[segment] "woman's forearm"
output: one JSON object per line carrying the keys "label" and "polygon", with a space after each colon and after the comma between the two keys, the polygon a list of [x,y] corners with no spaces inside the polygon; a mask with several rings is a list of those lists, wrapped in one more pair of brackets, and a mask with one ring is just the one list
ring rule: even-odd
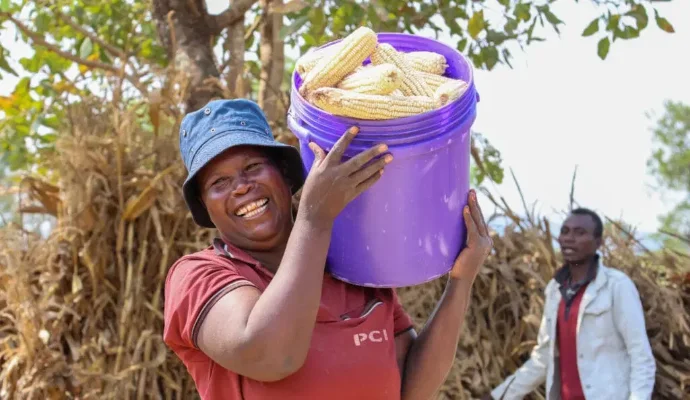
{"label": "woman's forearm", "polygon": [[463,326],[471,295],[472,281],[450,278],[439,303],[422,330],[411,346],[406,358],[402,386],[402,400],[430,399],[444,382],[453,364],[461,330]]}
{"label": "woman's forearm", "polygon": [[247,322],[247,330],[257,343],[268,343],[272,353],[282,359],[280,363],[288,372],[299,368],[306,358],[319,306],[326,258],[333,226],[314,223],[298,217],[288,242],[286,250],[275,277],[254,306]]}

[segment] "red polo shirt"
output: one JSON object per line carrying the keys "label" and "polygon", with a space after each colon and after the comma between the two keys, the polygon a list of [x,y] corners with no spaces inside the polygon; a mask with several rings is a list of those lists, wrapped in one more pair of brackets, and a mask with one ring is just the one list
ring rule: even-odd
{"label": "red polo shirt", "polygon": [[235,288],[246,285],[253,286],[263,292],[274,275],[245,253],[229,245],[229,257],[217,253],[213,247],[182,257],[169,270],[165,287],[164,326],[164,341],[182,361],[193,378],[200,396],[206,400],[321,399],[337,400],[344,399],[380,400],[399,399],[401,383],[397,363],[394,339],[396,335],[411,328],[413,323],[401,306],[394,290],[357,287],[337,280],[325,274],[320,305],[308,355],[303,367],[292,375],[278,382],[261,382],[243,377],[216,364],[196,346],[196,333],[208,310],[222,296]]}
{"label": "red polo shirt", "polygon": [[561,400],[585,400],[581,384],[577,362],[577,321],[580,304],[587,285],[583,285],[575,296],[571,304],[566,319],[566,308],[565,299],[562,299],[559,306],[557,324],[557,329],[559,352],[559,362],[561,386]]}

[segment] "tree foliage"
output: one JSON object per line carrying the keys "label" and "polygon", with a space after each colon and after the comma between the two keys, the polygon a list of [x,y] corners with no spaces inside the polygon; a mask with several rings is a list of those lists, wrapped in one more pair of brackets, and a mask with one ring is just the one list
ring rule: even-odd
{"label": "tree foliage", "polygon": [[680,193],[683,198],[670,212],[662,217],[662,223],[663,229],[674,235],[679,236],[678,240],[686,239],[686,247],[690,249],[690,106],[680,102],[668,101],[664,105],[664,114],[656,121],[656,125],[653,130],[653,136],[654,148],[648,162],[649,171],[657,180],[662,189]]}
{"label": "tree foliage", "polygon": [[[217,16],[209,14],[204,0],[154,0],[147,2],[124,0],[0,0],[0,31],[5,38],[14,35],[16,41],[31,44],[33,55],[23,58],[13,57],[8,48],[0,46],[0,74],[21,77],[10,96],[0,97],[0,109],[6,114],[0,125],[1,162],[15,171],[44,163],[44,154],[52,149],[60,123],[69,118],[66,106],[79,100],[82,96],[95,93],[126,108],[143,102],[142,121],[154,132],[166,112],[185,112],[199,107],[213,97],[246,97],[258,100],[274,124],[283,124],[289,98],[286,94],[293,61],[283,57],[286,46],[305,50],[343,36],[361,25],[371,26],[374,30],[417,33],[423,28],[450,33],[457,49],[467,55],[476,68],[491,70],[499,64],[510,65],[511,51],[542,40],[545,28],[558,31],[564,21],[551,9],[555,0],[500,0],[496,3],[466,0],[427,2],[400,0],[360,2],[333,0],[232,0],[227,10]],[[653,17],[661,30],[673,32],[671,24],[659,15],[652,0],[612,0],[600,4],[601,15],[584,28],[583,35],[601,37],[596,52],[605,59],[614,41],[637,38]],[[172,72],[184,71],[188,79],[189,95],[183,104],[165,104],[166,91],[176,89],[170,84]]]}

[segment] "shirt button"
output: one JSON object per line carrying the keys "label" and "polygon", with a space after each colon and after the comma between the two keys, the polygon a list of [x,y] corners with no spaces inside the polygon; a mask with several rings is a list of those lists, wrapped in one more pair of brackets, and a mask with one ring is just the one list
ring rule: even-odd
{"label": "shirt button", "polygon": [[204,111],[205,115],[209,115],[211,112],[210,108],[206,108]]}

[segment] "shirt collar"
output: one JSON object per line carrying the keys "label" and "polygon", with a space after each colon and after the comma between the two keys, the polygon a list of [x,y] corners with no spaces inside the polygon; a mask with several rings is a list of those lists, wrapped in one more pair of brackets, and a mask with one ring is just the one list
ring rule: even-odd
{"label": "shirt collar", "polygon": [[[588,269],[585,279],[581,284],[587,284],[594,280],[596,276],[600,262],[600,258],[599,254],[595,254],[591,264]],[[557,283],[562,286],[566,284],[571,276],[570,269],[568,265],[564,265],[556,272],[554,277]]]}
{"label": "shirt collar", "polygon": [[223,240],[222,238],[218,237],[214,238],[212,243],[214,251],[217,255],[224,256],[231,259],[240,261],[251,266],[257,267],[261,266],[260,262],[255,259],[246,252],[231,244]]}

